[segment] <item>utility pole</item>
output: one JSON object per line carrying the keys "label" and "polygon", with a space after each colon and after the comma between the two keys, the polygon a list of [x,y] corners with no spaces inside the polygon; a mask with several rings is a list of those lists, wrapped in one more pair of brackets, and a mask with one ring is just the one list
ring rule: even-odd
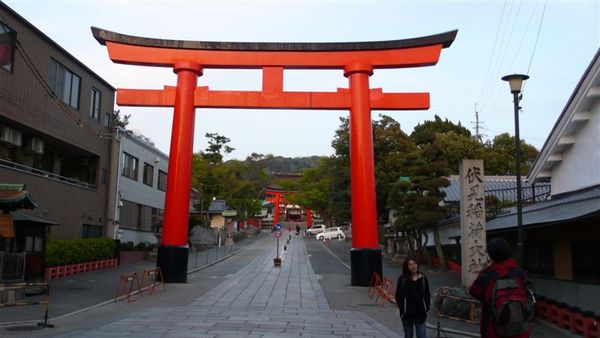
{"label": "utility pole", "polygon": [[483,122],[480,122],[479,119],[479,113],[477,110],[477,103],[475,103],[475,112],[476,122],[470,122],[476,126],[474,126],[475,132],[475,137],[481,144],[483,135],[480,132],[481,124],[482,126]]}

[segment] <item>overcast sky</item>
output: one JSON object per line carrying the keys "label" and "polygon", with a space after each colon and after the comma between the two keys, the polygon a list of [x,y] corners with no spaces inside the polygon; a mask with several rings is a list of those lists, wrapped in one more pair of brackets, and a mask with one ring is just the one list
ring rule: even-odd
{"label": "overcast sky", "polygon": [[[333,1],[202,1],[132,0],[112,1],[4,0],[9,6],[117,88],[159,89],[166,85],[175,85],[176,77],[170,69],[119,65],[109,61],[106,49],[91,36],[90,25],[130,35],[181,40],[281,42],[335,42],[388,40],[420,37],[458,29],[458,35],[451,47],[443,50],[438,64],[431,67],[396,70],[377,70],[370,79],[372,88],[381,87],[386,92],[431,92],[431,108],[427,111],[389,111],[384,113],[399,121],[405,132],[410,133],[416,124],[438,115],[469,128],[473,127],[476,103],[487,139],[505,131],[514,134],[512,98],[507,84],[499,78],[511,73],[527,73],[530,77],[525,86],[520,119],[522,140],[541,148],[572,92],[600,45],[600,0],[568,1]],[[243,159],[253,152],[291,157],[332,154],[331,142],[341,117],[349,114],[344,111],[232,110],[198,109],[196,115],[194,151],[206,148],[205,132],[218,133],[231,139],[230,145],[237,149],[226,158]],[[129,127],[147,136],[165,153],[169,152],[172,117],[172,109],[116,107],[126,114],[131,114]],[[342,71],[285,71],[284,90],[332,91],[349,85]],[[261,90],[261,73],[253,70],[207,70],[197,83],[214,89],[243,90]],[[374,111],[372,115],[376,120],[380,112]]]}

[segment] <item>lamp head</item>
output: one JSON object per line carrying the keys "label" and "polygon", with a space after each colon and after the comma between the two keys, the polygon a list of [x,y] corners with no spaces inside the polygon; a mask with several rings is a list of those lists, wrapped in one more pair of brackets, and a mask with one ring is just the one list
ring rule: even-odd
{"label": "lamp head", "polygon": [[528,75],[518,74],[511,74],[513,75],[508,75],[501,78],[502,80],[510,82],[509,83],[511,93],[520,93],[521,91],[523,81],[527,80],[529,77]]}

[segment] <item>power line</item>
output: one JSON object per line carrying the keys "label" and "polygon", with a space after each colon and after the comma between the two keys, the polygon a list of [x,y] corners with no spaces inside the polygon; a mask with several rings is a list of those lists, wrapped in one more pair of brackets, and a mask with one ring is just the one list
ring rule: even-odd
{"label": "power line", "polygon": [[[526,74],[528,75],[529,74],[532,63],[535,53],[539,39],[543,22],[544,19],[547,2],[547,0],[545,0],[543,9],[542,14],[538,28],[538,30],[532,53],[527,70]],[[525,88],[526,82],[523,85],[522,91],[521,96]]]}

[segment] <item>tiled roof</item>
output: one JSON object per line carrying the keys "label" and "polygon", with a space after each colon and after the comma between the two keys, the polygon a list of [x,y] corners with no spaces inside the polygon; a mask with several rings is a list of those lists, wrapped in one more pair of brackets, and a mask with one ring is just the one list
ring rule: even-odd
{"label": "tiled roof", "polygon": [[[523,208],[523,226],[550,224],[592,215],[596,214],[600,215],[600,186],[596,186],[579,192],[530,205]],[[487,230],[499,230],[517,227],[517,216],[515,208],[511,208],[509,213],[497,217],[487,222],[486,226]]]}
{"label": "tiled roof", "polygon": [[[495,195],[498,199],[512,202],[516,202],[516,176],[485,176],[484,183],[485,195]],[[448,178],[450,182],[450,186],[440,189],[446,193],[445,202],[460,202],[460,181],[458,175],[453,175]],[[540,182],[535,184],[535,201],[537,202],[545,200],[550,190],[550,183]],[[524,201],[531,201],[533,192],[530,183],[522,179],[522,197]]]}
{"label": "tiled roof", "polygon": [[221,213],[228,208],[225,200],[212,200],[210,204],[208,210],[209,213]]}

